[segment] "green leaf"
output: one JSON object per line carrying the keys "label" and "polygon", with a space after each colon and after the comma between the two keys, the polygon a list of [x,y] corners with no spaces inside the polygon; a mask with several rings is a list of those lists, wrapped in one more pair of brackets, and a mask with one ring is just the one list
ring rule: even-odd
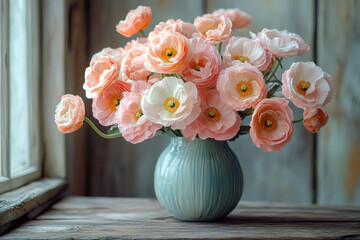
{"label": "green leaf", "polygon": [[236,135],[231,139],[228,141],[235,141],[239,136],[248,134],[250,130],[251,127],[249,126],[241,126],[240,129]]}
{"label": "green leaf", "polygon": [[117,124],[114,124],[114,126],[113,124],[107,132],[109,134],[119,134],[120,132]]}

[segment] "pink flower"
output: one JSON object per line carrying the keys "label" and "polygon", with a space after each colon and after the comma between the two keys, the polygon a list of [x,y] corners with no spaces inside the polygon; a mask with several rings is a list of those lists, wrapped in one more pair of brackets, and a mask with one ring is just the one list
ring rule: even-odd
{"label": "pink flower", "polygon": [[151,86],[155,84],[157,82],[161,80],[160,76],[156,74],[151,75],[148,79],[148,82],[147,83]]}
{"label": "pink flower", "polygon": [[185,137],[189,140],[194,140],[197,134],[198,134],[201,139],[212,138],[219,140],[228,140],[232,138],[236,135],[240,128],[241,123],[241,119],[236,111],[235,111],[225,103],[222,100],[220,96],[216,90],[209,90],[205,88],[202,90],[201,99],[201,113],[197,119],[189,125],[182,131]]}
{"label": "pink flower", "polygon": [[253,40],[246,38],[231,37],[227,45],[223,54],[224,62],[229,66],[231,66],[233,61],[242,62],[247,62],[256,67],[261,71],[265,71],[270,65],[272,59],[272,55],[268,52],[257,42]]}
{"label": "pink flower", "polygon": [[170,19],[166,21],[168,22],[161,22],[157,25],[155,27],[153,31],[149,33],[149,39],[153,38],[154,37],[162,31],[164,30],[168,31],[177,32],[183,35],[188,38],[191,38],[196,31],[195,26],[191,23],[185,22],[179,19],[175,21],[174,19]]}
{"label": "pink flower", "polygon": [[138,44],[142,45],[146,45],[147,47],[148,43],[148,38],[137,38],[135,41],[134,39],[128,42],[127,43],[124,48],[125,51],[128,51],[135,46],[139,45]]}
{"label": "pink flower", "polygon": [[157,130],[163,126],[154,123],[147,119],[147,117],[142,113],[141,104],[141,100],[143,96],[143,92],[149,87],[145,82],[138,81],[140,82],[136,82],[132,85],[131,92],[124,92],[124,98],[121,99],[118,111],[117,112],[117,117],[116,117],[119,129],[125,139],[130,142],[134,144],[138,143],[151,138],[155,135]]}
{"label": "pink flower", "polygon": [[251,33],[252,37],[260,42],[261,46],[268,50],[270,52],[275,56],[273,57],[279,57],[284,58],[291,57],[297,54],[298,54],[300,47],[297,40],[293,39],[289,33],[286,30],[282,31],[275,29],[270,30],[266,28],[265,28],[260,32],[259,32],[257,36],[253,33]]}
{"label": "pink flower", "polygon": [[146,60],[146,55],[145,53],[146,49],[146,45],[144,44],[137,44],[131,48],[126,54],[122,62],[121,69],[122,76],[123,80],[128,82],[139,81],[146,81],[148,76],[152,73],[144,67],[144,64]]}
{"label": "pink flower", "polygon": [[83,124],[84,119],[85,115],[85,106],[83,100],[78,96],[67,94],[63,96],[62,95],[60,103],[56,106],[55,115],[55,122],[59,131],[63,133],[70,133],[75,131],[80,128]]}
{"label": "pink flower", "polygon": [[99,95],[93,98],[92,109],[94,117],[99,120],[100,124],[104,126],[108,126],[112,125],[116,123],[116,111],[121,99],[124,91],[130,91],[129,85],[124,85],[124,82],[117,80],[111,85],[107,88]]}
{"label": "pink flower", "polygon": [[105,48],[100,52],[94,55],[91,60],[90,65],[85,71],[85,81],[83,87],[86,92],[86,97],[90,99],[100,94],[109,86],[115,81],[119,79],[120,68],[121,66],[121,62],[125,53],[122,48],[114,49],[109,48]]}
{"label": "pink flower", "polygon": [[163,73],[178,73],[182,71],[185,67],[192,56],[193,52],[192,47],[189,40],[184,36],[176,32],[162,31],[157,35],[150,39],[150,43],[146,50],[146,54],[147,58],[145,64],[144,63],[145,68],[152,72]]}
{"label": "pink flower", "polygon": [[290,69],[284,72],[282,76],[282,94],[287,98],[294,103],[294,105],[300,108],[321,108],[327,104],[330,100],[332,96],[332,85],[330,76],[312,62],[298,62],[291,65]]}
{"label": "pink flower", "polygon": [[289,33],[289,37],[290,36],[292,40],[296,41],[298,43],[299,47],[297,55],[302,56],[307,52],[310,50],[309,44],[308,46],[304,41],[302,37],[297,34],[293,33]]}
{"label": "pink flower", "polygon": [[127,15],[125,20],[121,20],[116,27],[116,31],[126,37],[130,37],[135,34],[144,29],[150,24],[152,17],[151,7],[138,6],[135,10],[131,10]]}
{"label": "pink flower", "polygon": [[272,151],[278,151],[282,149],[285,144],[289,142],[293,134],[293,126],[292,122],[293,118],[293,113],[288,105],[289,101],[284,98],[278,98],[274,97],[274,98],[262,100],[256,107],[252,116],[252,119],[250,123],[250,136],[254,144],[255,145],[260,148],[267,152]]}
{"label": "pink flower", "polygon": [[255,67],[247,63],[240,63],[233,66],[227,68],[223,70],[220,74],[218,78],[217,84],[217,88],[223,101],[230,105],[233,109],[237,111],[241,111],[251,107],[255,107],[260,101],[266,97],[267,91],[266,85],[263,76],[259,70]]}
{"label": "pink flower", "polygon": [[327,124],[328,118],[329,118],[327,113],[323,110],[319,108],[317,109],[306,109],[303,114],[303,123],[305,128],[310,132],[315,133],[319,131],[321,127],[322,127]]}
{"label": "pink flower", "polygon": [[216,85],[216,81],[219,73],[222,69],[222,63],[221,58],[218,52],[217,48],[200,38],[194,38],[190,40],[194,50],[194,55],[191,59],[188,64],[185,68],[181,73],[182,77],[187,81],[194,83],[198,87],[211,87]]}
{"label": "pink flower", "polygon": [[230,18],[232,22],[232,29],[241,29],[246,27],[250,25],[252,20],[251,16],[245,12],[242,11],[236,8],[232,9],[219,9],[213,12],[213,14],[218,15],[222,15],[226,16]]}
{"label": "pink flower", "polygon": [[183,129],[200,115],[200,101],[196,87],[193,83],[189,82],[184,83],[182,80],[174,77],[165,77],[160,81],[155,83],[145,94],[142,100],[141,107],[145,116],[153,122],[166,126],[170,126],[174,129]]}
{"label": "pink flower", "polygon": [[206,15],[196,17],[194,23],[195,27],[201,38],[214,45],[220,42],[226,41],[231,37],[232,33],[232,24],[231,19],[225,16],[223,16],[212,14],[204,14]]}

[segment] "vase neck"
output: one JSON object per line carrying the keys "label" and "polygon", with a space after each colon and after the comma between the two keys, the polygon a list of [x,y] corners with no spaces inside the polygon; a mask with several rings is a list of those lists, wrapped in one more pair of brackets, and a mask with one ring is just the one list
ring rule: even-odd
{"label": "vase neck", "polygon": [[195,138],[194,140],[188,140],[184,137],[172,137],[171,140],[171,144],[174,146],[191,148],[194,147],[207,147],[211,148],[224,147],[229,147],[227,141],[218,141],[214,139],[210,138],[206,139]]}

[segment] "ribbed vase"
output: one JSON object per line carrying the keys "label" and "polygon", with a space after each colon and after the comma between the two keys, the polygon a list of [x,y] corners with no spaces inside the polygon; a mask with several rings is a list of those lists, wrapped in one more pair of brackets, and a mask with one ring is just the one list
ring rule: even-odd
{"label": "ribbed vase", "polygon": [[180,220],[193,221],[210,221],[222,218],[229,214],[236,206],[241,197],[243,189],[243,174],[237,158],[226,141],[218,141],[211,139],[202,140],[197,138],[193,142],[181,137],[174,137],[168,146],[162,153],[157,162],[155,170],[154,181],[155,193],[159,201],[164,208]]}

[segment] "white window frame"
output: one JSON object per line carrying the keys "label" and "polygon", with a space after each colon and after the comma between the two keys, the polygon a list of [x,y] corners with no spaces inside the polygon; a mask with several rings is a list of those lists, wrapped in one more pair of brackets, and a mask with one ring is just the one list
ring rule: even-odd
{"label": "white window frame", "polygon": [[2,32],[0,41],[1,51],[0,69],[1,73],[1,122],[0,126],[1,138],[1,147],[0,154],[1,160],[0,189],[1,193],[15,189],[32,181],[41,177],[42,169],[41,170],[42,144],[40,130],[40,114],[39,98],[40,68],[39,55],[40,51],[39,18],[39,0],[26,1],[27,16],[27,28],[31,29],[31,37],[28,41],[29,57],[28,67],[29,80],[28,84],[29,88],[29,96],[28,100],[31,102],[29,111],[30,147],[30,167],[11,175],[10,148],[10,111],[9,107],[10,103],[9,64],[9,33],[9,0],[0,0],[1,24]]}

